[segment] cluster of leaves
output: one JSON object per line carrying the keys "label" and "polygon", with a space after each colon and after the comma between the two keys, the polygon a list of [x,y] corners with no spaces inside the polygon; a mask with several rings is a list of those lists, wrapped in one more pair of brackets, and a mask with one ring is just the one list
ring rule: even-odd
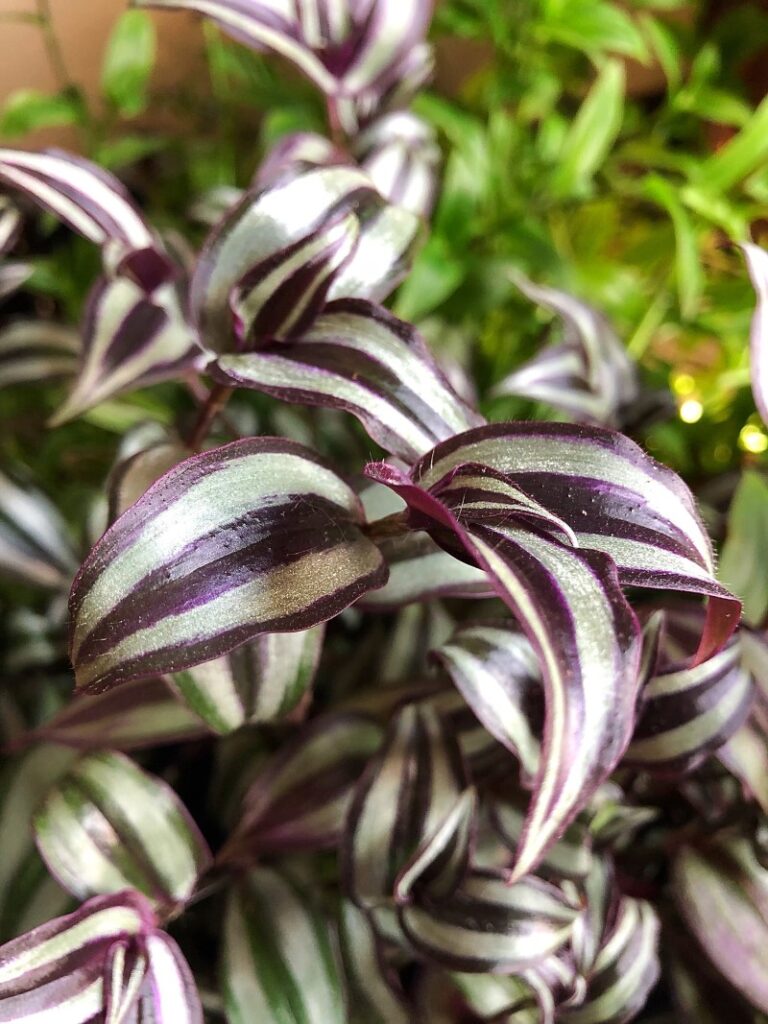
{"label": "cluster of leaves", "polygon": [[[195,226],[154,222],[105,166],[58,151],[0,150],[0,288],[11,310],[0,333],[0,382],[13,397],[41,378],[46,404],[69,387],[44,436],[36,409],[32,434],[47,454],[0,477],[0,569],[13,579],[0,718],[8,762],[0,783],[3,853],[0,869],[0,1021],[202,1022],[609,1024],[633,1020],[762,1021],[768,1013],[763,947],[768,936],[768,650],[763,632],[768,587],[748,571],[763,550],[768,489],[757,471],[742,478],[717,580],[712,545],[690,489],[673,470],[649,457],[628,435],[644,438],[671,405],[634,359],[674,301],[690,325],[721,314],[699,269],[699,248],[724,228],[742,247],[758,299],[756,311],[742,257],[732,323],[752,328],[752,386],[760,415],[768,413],[768,253],[746,239],[760,199],[765,113],[734,103],[707,57],[682,81],[677,36],[655,15],[632,16],[604,0],[540,1],[535,18],[500,2],[448,3],[437,16],[445,29],[492,40],[498,59],[473,83],[463,111],[420,92],[432,69],[427,1],[135,0],[135,6],[198,11],[239,44],[293,64],[323,99],[331,139],[307,130],[281,136],[242,190],[235,179],[199,198],[192,217],[210,229],[194,254]],[[660,290],[626,349],[604,315],[561,287],[566,268],[554,241],[604,212],[608,187],[614,209],[670,219],[669,245],[658,252]],[[80,285],[40,315],[41,264],[18,260],[42,237],[63,251],[100,253],[77,330],[62,321],[81,296],[84,261],[75,266]],[[127,115],[139,110],[151,48],[145,13],[132,10],[111,47],[107,97]],[[620,55],[644,60],[655,50],[670,89],[646,155],[632,131]],[[741,132],[713,157],[675,161],[667,151],[682,114],[717,110]],[[563,324],[562,334],[526,360],[474,329],[512,331],[512,311],[537,307]],[[95,501],[80,443],[100,422],[123,436]],[[557,48],[600,67],[570,120]],[[613,308],[642,278],[619,238],[612,258]],[[588,286],[590,259],[569,263],[569,282]],[[82,250],[61,242],[50,217],[79,235]],[[451,142],[440,189],[438,131]],[[502,419],[510,408],[567,418]],[[422,318],[438,355],[408,320]],[[61,457],[52,477],[38,470]]]}

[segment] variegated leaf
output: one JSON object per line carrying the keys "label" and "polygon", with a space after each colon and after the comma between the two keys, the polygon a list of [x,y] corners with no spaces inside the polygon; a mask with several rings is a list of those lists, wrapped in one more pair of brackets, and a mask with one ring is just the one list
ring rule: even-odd
{"label": "variegated leaf", "polygon": [[0,1021],[18,1024],[87,1024],[98,1020],[108,1024],[164,1024],[202,1024],[202,1010],[191,973],[175,942],[158,930],[151,906],[140,894],[129,890],[113,895],[93,898],[72,914],[51,921],[0,948]]}
{"label": "variegated leaf", "polygon": [[521,878],[512,886],[507,875],[476,871],[446,900],[431,900],[423,894],[419,900],[400,908],[399,915],[402,927],[411,943],[425,955],[451,969],[471,973],[499,972],[512,973],[535,964],[564,945],[568,940],[578,912],[559,889],[534,877]]}
{"label": "variegated leaf", "polygon": [[33,268],[30,264],[0,259],[0,302],[2,302],[21,288],[33,273]]}
{"label": "variegated leaf", "polygon": [[404,995],[394,976],[394,972],[384,960],[378,939],[366,914],[349,901],[343,901],[340,910],[340,945],[346,985],[347,1001],[347,1015],[346,1024],[409,1024],[413,1019],[412,1012],[405,1002]]}
{"label": "variegated leaf", "polygon": [[165,437],[154,439],[146,446],[141,446],[138,451],[130,452],[116,462],[111,472],[107,483],[108,505],[108,519],[111,524],[143,495],[153,483],[185,458],[189,452],[180,442]]}
{"label": "variegated leaf", "polygon": [[35,809],[51,786],[68,770],[74,756],[70,750],[48,743],[40,743],[19,757],[6,761],[0,776],[0,831],[3,837],[3,855],[0,859],[0,941],[6,941],[65,911],[71,903],[69,896],[50,877],[35,847],[32,829],[32,817]]}
{"label": "variegated leaf", "polygon": [[757,302],[751,325],[750,342],[751,376],[752,390],[756,406],[764,422],[768,424],[768,252],[753,243],[742,243],[741,247],[745,255],[748,269],[757,297]]}
{"label": "variegated leaf", "polygon": [[448,642],[435,650],[434,656],[447,672],[469,705],[488,731],[518,757],[525,778],[533,780],[539,767],[540,745],[544,716],[541,670],[533,649],[525,635],[503,622],[465,625],[457,630]]}
{"label": "variegated leaf", "polygon": [[230,732],[246,724],[274,721],[285,717],[296,708],[308,692],[313,680],[322,648],[324,629],[322,624],[309,630],[280,634],[264,634],[217,659],[187,669],[168,678],[189,708],[218,733]]}
{"label": "variegated leaf", "polygon": [[[528,873],[614,768],[628,744],[634,722],[640,659],[639,626],[621,591],[612,561],[598,551],[581,551],[532,530],[503,525],[494,502],[487,508],[478,491],[449,493],[455,508],[460,510],[469,499],[482,521],[463,526],[448,506],[410,482],[391,467],[379,466],[374,472],[410,502],[415,524],[436,524],[439,538],[447,532],[489,576],[498,594],[518,618],[542,666],[545,697],[545,724],[540,763],[526,825],[518,848],[514,878]],[[530,510],[523,505],[522,523],[529,519]]]}
{"label": "variegated leaf", "polygon": [[455,806],[466,785],[466,776],[456,738],[448,732],[438,714],[429,706],[410,704],[402,708],[392,721],[382,750],[374,757],[359,781],[348,815],[342,847],[342,860],[347,892],[360,906],[380,903],[393,897],[398,876],[424,844],[433,837]]}
{"label": "variegated leaf", "polygon": [[[571,824],[559,838],[547,849],[536,870],[545,877],[555,880],[569,879],[576,881],[583,880],[589,873],[592,862],[592,853],[590,835],[585,825],[578,821]],[[517,851],[525,825],[526,810],[523,800],[499,799],[492,800],[490,807],[490,820],[499,836],[512,852]]]}
{"label": "variegated leaf", "polygon": [[[247,195],[210,235],[203,248],[191,284],[192,311],[205,343],[218,352],[230,352],[267,343],[275,331],[288,333],[305,325],[326,298],[358,297],[379,300],[386,296],[402,277],[419,233],[419,220],[411,213],[386,203],[363,172],[353,167],[320,167]],[[247,302],[247,321],[232,313],[231,302],[234,290],[235,304]]]}
{"label": "variegated leaf", "polygon": [[298,132],[284,136],[271,148],[257,170],[253,183],[258,188],[264,188],[292,178],[307,171],[320,167],[349,166],[353,165],[349,153],[339,147],[322,135],[310,132]]}
{"label": "variegated leaf", "polygon": [[99,280],[91,291],[83,322],[83,347],[77,380],[73,391],[51,420],[51,425],[58,425],[81,414],[106,399],[127,389],[135,389],[163,380],[178,377],[202,365],[205,358],[193,332],[182,311],[177,290],[173,284],[160,285],[150,297],[133,281],[125,277],[105,278]]}
{"label": "variegated leaf", "polygon": [[191,458],[170,470],[115,522],[90,553],[75,582],[70,599],[71,654],[80,688],[96,690],[133,678],[178,671],[222,655],[262,632],[304,630],[336,615],[368,589],[380,585],[387,577],[379,552],[360,530],[362,511],[355,495],[324,463],[302,446],[281,439],[255,438],[234,443]]}
{"label": "variegated leaf", "polygon": [[76,373],[80,343],[79,335],[71,328],[63,325],[36,320],[18,320],[0,330],[0,388],[22,383],[46,381],[72,377]]}
{"label": "variegated leaf", "polygon": [[749,839],[737,836],[726,836],[698,849],[686,847],[678,854],[674,868],[674,893],[680,911],[689,928],[718,971],[756,1008],[768,1014],[768,975],[765,970],[765,951],[768,940],[768,871],[757,862]]}
{"label": "variegated leaf", "polygon": [[430,215],[437,193],[437,176],[440,154],[433,129],[422,119],[410,112],[398,111],[383,116],[368,126],[356,140],[355,151],[362,167],[368,173],[379,192],[389,201],[425,218]]}
{"label": "variegated leaf", "polygon": [[0,255],[4,255],[12,249],[18,239],[22,225],[21,213],[17,206],[6,197],[0,197]]}
{"label": "variegated leaf", "polygon": [[566,324],[566,337],[562,343],[547,346],[531,360],[504,379],[493,389],[496,395],[516,395],[545,403],[565,412],[579,422],[608,426],[620,426],[622,410],[638,397],[639,387],[636,368],[610,325],[598,311],[567,293],[533,283],[521,275],[515,275],[514,281],[526,297],[560,316]]}
{"label": "variegated leaf", "polygon": [[411,462],[432,448],[436,443],[483,421],[453,390],[416,331],[381,308],[363,300],[333,302],[298,341],[290,344],[281,343],[246,354],[220,356],[212,371],[216,379],[231,386],[255,388],[286,401],[344,409],[359,418],[372,438],[393,454]]}
{"label": "variegated leaf", "polygon": [[154,678],[127,683],[117,689],[97,695],[85,694],[76,696],[49,721],[36,731],[35,737],[77,749],[96,750],[107,748],[126,751],[187,740],[210,735],[207,725],[183,703],[162,679]]}
{"label": "variegated leaf", "polygon": [[66,588],[73,576],[77,561],[67,527],[56,508],[44,494],[32,488],[20,486],[0,471],[0,573],[34,585],[56,590]]}
{"label": "variegated leaf", "polygon": [[475,838],[477,803],[477,794],[472,787],[461,793],[454,806],[404,865],[396,880],[394,892],[396,902],[401,905],[419,899],[426,894],[431,900],[438,899],[447,900],[454,894],[465,879],[469,870]]}
{"label": "variegated leaf", "polygon": [[241,818],[219,859],[251,861],[260,854],[283,853],[296,850],[329,848],[337,845],[354,789],[365,766],[381,745],[384,730],[367,716],[348,713],[338,713],[315,718],[258,770],[243,799]]}
{"label": "variegated leaf", "polygon": [[651,771],[677,772],[690,770],[725,743],[747,719],[754,696],[754,686],[748,671],[741,665],[741,648],[737,640],[732,640],[723,650],[695,667],[685,667],[655,675],[644,687],[640,712],[631,743],[625,756],[625,763]]}
{"label": "variegated leaf", "polygon": [[310,896],[288,879],[267,868],[261,868],[250,872],[232,892],[228,902],[224,927],[223,988],[228,1024],[250,1024],[255,1020],[263,1024],[346,1024],[342,985],[328,922],[314,906]]}
{"label": "variegated leaf", "polygon": [[51,790],[34,819],[38,847],[51,872],[71,892],[80,898],[117,892],[127,888],[136,889],[167,910],[183,904],[190,896],[200,875],[210,866],[210,852],[186,809],[170,787],[157,778],[146,774],[124,755],[103,752],[81,759]]}
{"label": "variegated leaf", "polygon": [[0,184],[18,191],[68,224],[72,229],[102,247],[106,271],[133,279],[148,294],[175,275],[174,265],[163,251],[156,234],[148,225],[119,181],[99,166],[74,155],[55,150],[36,153],[0,148]]}

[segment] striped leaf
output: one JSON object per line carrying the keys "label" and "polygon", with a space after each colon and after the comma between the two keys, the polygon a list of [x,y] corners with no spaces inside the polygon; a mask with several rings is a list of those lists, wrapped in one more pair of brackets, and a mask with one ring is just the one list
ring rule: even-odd
{"label": "striped leaf", "polygon": [[106,272],[131,278],[146,292],[151,292],[175,275],[174,265],[163,251],[156,234],[147,224],[123,186],[115,177],[89,161],[57,150],[36,153],[0,148],[0,184],[18,191],[63,221],[75,231],[102,247]]}
{"label": "striped leaf", "polygon": [[403,74],[405,62],[423,37],[430,20],[431,4],[426,0],[415,0],[405,8],[395,0],[378,0],[362,5],[336,2],[332,0],[314,0],[298,5],[287,5],[278,0],[148,0],[133,0],[134,6],[195,11],[209,17],[236,40],[258,50],[267,49],[289,60],[321,90],[329,96],[356,97],[371,92],[378,95]]}
{"label": "striped leaf", "polygon": [[412,944],[425,955],[450,969],[470,973],[512,973],[535,964],[568,942],[578,911],[556,887],[534,877],[522,878],[512,885],[507,875],[475,871],[447,901],[431,900],[423,893],[417,901],[400,908],[399,915],[404,932]]}
{"label": "striped leaf", "polygon": [[142,443],[137,451],[133,451],[118,459],[112,469],[107,484],[108,510],[108,519],[111,524],[143,495],[155,481],[185,458],[188,454],[188,449],[178,442],[166,436],[151,439],[146,446]]}
{"label": "striped leaf", "polygon": [[99,750],[106,748],[125,751],[173,743],[209,735],[211,730],[172,691],[165,681],[155,678],[127,683],[117,689],[97,695],[86,694],[73,697],[68,704],[34,734],[36,738],[83,750]]}
{"label": "striped leaf", "polygon": [[694,667],[685,667],[655,675],[643,689],[642,706],[631,744],[625,756],[625,764],[665,773],[689,771],[724,744],[744,723],[749,713],[754,695],[753,680],[741,663],[741,647],[737,640],[732,640],[722,651]]}
{"label": "striped leaf", "polygon": [[434,657],[448,673],[461,694],[488,731],[518,757],[524,776],[532,781],[539,767],[540,744],[544,715],[541,671],[533,649],[527,638],[509,624],[489,622],[461,626],[449,641],[434,651]]}
{"label": "striped leaf", "polygon": [[477,804],[477,796],[474,789],[470,788],[463,792],[456,803],[433,833],[429,835],[406,863],[396,879],[394,893],[397,904],[404,904],[427,894],[430,899],[447,899],[454,894],[466,877],[469,870],[475,837]]}
{"label": "striped leaf", "polygon": [[3,855],[0,859],[0,941],[8,940],[66,910],[71,902],[68,896],[50,877],[35,847],[32,826],[33,813],[49,789],[69,769],[74,755],[64,748],[47,743],[40,743],[19,757],[6,761],[0,774],[0,833],[3,837]]}
{"label": "striped leaf", "polygon": [[240,885],[233,890],[228,901],[224,927],[223,988],[228,1024],[328,1024],[346,1024],[342,986],[328,923],[313,905],[308,895],[292,882],[270,869],[263,868],[250,872]]}
{"label": "striped leaf", "polygon": [[413,1017],[398,983],[383,958],[378,939],[366,915],[349,901],[343,901],[340,910],[340,943],[347,995],[347,1013],[346,1024],[410,1024]]}
{"label": "striped leaf", "polygon": [[[411,213],[386,203],[363,172],[353,167],[319,167],[259,191],[249,192],[210,235],[201,252],[192,281],[191,301],[194,318],[207,345],[222,353],[265,344],[274,334],[287,336],[306,325],[325,300],[348,297],[383,299],[402,278],[419,232],[419,220]],[[235,315],[231,304],[234,293]]]}
{"label": "striped leaf", "polygon": [[346,713],[338,713],[315,718],[260,768],[243,798],[241,818],[219,860],[251,860],[260,854],[284,853],[296,850],[334,848],[338,843],[354,789],[367,763],[381,745],[384,730],[368,716]]}
{"label": "striped leaf", "polygon": [[260,165],[253,180],[253,184],[258,188],[264,188],[320,167],[353,166],[349,153],[332,142],[324,136],[313,132],[296,132],[284,136],[273,145]]}
{"label": "striped leaf", "polygon": [[546,347],[532,359],[496,385],[493,392],[498,395],[515,395],[542,402],[566,413],[578,422],[609,426],[620,425],[625,408],[639,397],[639,385],[636,367],[608,322],[597,310],[567,293],[535,283],[517,274],[513,280],[526,297],[562,318],[566,328],[564,341]]}
{"label": "striped leaf", "polygon": [[150,297],[133,281],[125,277],[105,278],[99,280],[90,293],[82,328],[82,354],[75,387],[64,404],[51,419],[51,425],[59,425],[118,393],[180,376],[203,365],[203,353],[182,311],[177,290],[173,284],[161,285]]}
{"label": "striped leaf", "polygon": [[216,379],[231,386],[254,388],[286,401],[344,409],[359,418],[372,438],[393,454],[411,462],[432,448],[436,443],[483,421],[452,389],[415,329],[370,302],[348,300],[330,304],[308,332],[292,344],[279,344],[242,355],[220,356],[212,373]]}
{"label": "striped leaf", "polygon": [[364,906],[388,900],[393,896],[399,875],[425,843],[432,838],[448,817],[466,786],[465,770],[455,736],[451,735],[434,709],[417,703],[402,708],[392,721],[383,748],[371,761],[360,779],[349,810],[341,852],[347,894],[359,905]]}
{"label": "striped leaf", "polygon": [[0,262],[0,303],[21,288],[31,276],[34,268],[29,264],[20,262],[12,262],[2,258]]}
{"label": "striped leaf", "polygon": [[109,1024],[202,1024],[202,1010],[191,973],[174,941],[156,929],[152,908],[138,892],[126,891],[117,894],[93,898],[74,913],[51,921],[0,948],[0,1021],[18,1024],[89,1024],[97,1020]]}
{"label": "striped leaf", "polygon": [[19,209],[9,198],[2,196],[0,200],[0,255],[4,255],[12,249],[18,240],[22,227],[22,217]]}
{"label": "striped leaf", "polygon": [[[538,865],[537,870],[542,876],[556,881],[566,879],[581,881],[589,874],[592,862],[591,842],[587,828],[579,821],[571,824],[559,838],[547,850]],[[509,799],[494,799],[490,805],[490,821],[499,836],[513,853],[518,849],[525,825],[525,807],[522,801]]]}
{"label": "striped leaf", "polygon": [[689,490],[675,473],[653,460],[628,438],[605,430],[554,423],[500,423],[473,430],[440,444],[414,467],[411,478],[423,488],[432,489],[463,463],[477,463],[503,475],[573,529],[581,547],[605,552],[616,562],[622,584],[705,594],[724,599],[730,612],[727,622],[708,646],[719,646],[732,630],[738,617],[737,602],[715,581],[712,547]]}
{"label": "striped leaf", "polygon": [[440,154],[433,128],[415,114],[404,111],[396,111],[377,119],[360,134],[355,143],[355,151],[361,166],[369,175],[378,191],[389,201],[425,218],[429,217],[437,195],[437,176]]}
{"label": "striped leaf", "polygon": [[55,590],[65,589],[73,576],[77,562],[67,527],[53,504],[39,490],[21,486],[0,472],[0,573],[33,585]]}
{"label": "striped leaf", "polygon": [[557,1020],[571,1024],[624,1024],[635,1019],[644,1006],[659,977],[660,969],[658,953],[659,921],[656,913],[649,903],[623,896],[619,900],[612,922],[603,935],[596,957],[587,975],[587,991],[582,1005],[572,1009],[567,1007],[560,1009]]}
{"label": "striped leaf", "polygon": [[309,692],[317,667],[323,643],[324,628],[322,624],[311,629],[292,633],[262,635],[219,658],[174,674],[169,680],[188,707],[216,732],[227,733],[248,724],[281,720],[296,708]]}
{"label": "striped leaf", "polygon": [[10,324],[0,330],[0,388],[28,382],[38,382],[72,377],[76,374],[80,341],[78,333],[70,327],[38,320],[21,320]]}
{"label": "striped leaf", "polygon": [[756,407],[763,421],[768,424],[768,252],[753,243],[742,243],[741,247],[746,257],[748,271],[757,296],[757,302],[751,325],[750,343],[751,377],[752,389]]}
{"label": "striped leaf", "polygon": [[722,838],[700,849],[685,848],[679,853],[674,867],[673,890],[680,911],[690,930],[720,974],[756,1008],[768,1013],[768,976],[765,969],[765,952],[768,942],[768,871],[757,863],[750,840],[737,836]]}
{"label": "striped leaf", "polygon": [[[612,561],[597,551],[579,551],[541,533],[505,525],[492,506],[485,521],[464,527],[448,506],[408,481],[408,477],[385,465],[368,469],[410,502],[415,525],[438,525],[437,538],[449,534],[488,575],[497,592],[519,620],[542,666],[545,701],[545,726],[540,762],[528,817],[518,849],[514,878],[528,874],[614,768],[628,744],[635,717],[640,651],[638,624],[620,589]],[[466,494],[462,490],[449,492],[455,507],[461,510]],[[476,492],[469,492],[468,499],[485,516]]]}
{"label": "striped leaf", "polygon": [[133,678],[179,671],[226,653],[261,632],[303,630],[333,617],[367,590],[384,582],[387,573],[378,550],[360,531],[362,513],[357,497],[322,461],[300,445],[279,439],[252,438],[194,456],[170,470],[114,523],[93,549],[79,572],[70,597],[71,655],[80,689],[98,690]]}
{"label": "striped leaf", "polygon": [[124,755],[113,753],[95,753],[79,761],[53,788],[33,820],[38,847],[53,875],[76,897],[107,894],[130,888],[138,890],[167,911],[187,901],[201,875],[210,865],[210,854],[196,826],[172,789],[155,777],[145,773]]}

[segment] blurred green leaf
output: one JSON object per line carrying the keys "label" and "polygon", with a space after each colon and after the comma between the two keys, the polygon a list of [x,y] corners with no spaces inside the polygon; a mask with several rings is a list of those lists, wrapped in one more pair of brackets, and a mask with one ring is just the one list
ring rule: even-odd
{"label": "blurred green leaf", "polygon": [[96,152],[96,159],[98,163],[110,170],[120,169],[157,153],[168,145],[168,140],[164,137],[145,134],[140,135],[126,134],[100,145]]}
{"label": "blurred green leaf", "polygon": [[573,121],[564,141],[558,165],[553,174],[550,184],[552,193],[556,196],[580,195],[588,191],[592,178],[602,165],[621,128],[624,105],[625,75],[623,64],[617,60],[609,60],[603,67]]}
{"label": "blurred green leaf", "polygon": [[465,271],[462,263],[448,252],[440,236],[433,236],[422,249],[414,265],[411,273],[398,292],[396,307],[396,314],[403,319],[417,321],[427,315],[454,293],[463,280]]}
{"label": "blurred green leaf", "polygon": [[155,29],[151,17],[144,11],[132,10],[124,13],[117,22],[108,41],[102,69],[102,88],[105,96],[123,117],[134,117],[146,108],[148,81],[155,61],[156,43]]}
{"label": "blurred green leaf", "polygon": [[676,36],[668,26],[658,19],[646,14],[640,16],[640,22],[653,54],[658,61],[664,73],[670,90],[674,91],[679,87],[682,79],[682,54],[680,45]]}
{"label": "blurred green leaf", "polygon": [[84,116],[84,107],[79,93],[74,90],[66,90],[53,94],[44,93],[34,89],[19,89],[10,94],[0,114],[0,135],[11,138],[25,135],[35,130],[72,125],[82,123]]}
{"label": "blurred green leaf", "polygon": [[766,97],[757,108],[748,122],[734,138],[701,165],[697,182],[712,190],[728,190],[756,170],[768,160],[768,97]]}
{"label": "blurred green leaf", "polygon": [[743,476],[733,498],[729,514],[727,538],[721,554],[719,575],[723,584],[743,600],[745,619],[754,626],[760,624],[768,611],[768,484],[763,476],[753,471],[746,471]]}
{"label": "blurred green leaf", "polygon": [[537,26],[537,34],[544,40],[557,42],[581,50],[591,56],[607,53],[623,54],[644,62],[648,57],[648,49],[641,33],[629,14],[613,4],[599,0],[543,0],[544,18]]}
{"label": "blurred green leaf", "polygon": [[698,308],[703,288],[703,273],[699,253],[695,228],[674,186],[658,175],[649,175],[644,182],[644,190],[648,197],[667,211],[674,227],[676,247],[676,276],[680,307],[683,318],[692,319]]}

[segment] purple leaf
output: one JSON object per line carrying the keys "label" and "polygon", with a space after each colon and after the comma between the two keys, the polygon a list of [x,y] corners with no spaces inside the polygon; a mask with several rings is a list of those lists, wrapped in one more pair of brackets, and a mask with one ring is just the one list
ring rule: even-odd
{"label": "purple leaf", "polygon": [[95,691],[134,678],[179,671],[226,653],[260,633],[303,630],[333,617],[368,590],[384,583],[387,574],[379,552],[361,531],[362,509],[354,493],[321,460],[301,445],[278,439],[254,437],[191,457],[169,471],[114,523],[89,554],[75,581],[70,598],[71,654],[80,688]]}
{"label": "purple leaf", "polygon": [[220,356],[211,372],[222,383],[263,391],[285,401],[347,410],[360,419],[373,439],[394,454],[412,462],[439,442],[482,422],[482,418],[456,394],[432,358],[421,336],[409,325],[397,319],[382,308],[361,300],[332,302],[316,320],[310,330],[294,343],[280,343],[248,354]]}
{"label": "purple leaf", "polygon": [[0,573],[22,580],[33,585],[55,590],[66,589],[73,575],[77,561],[67,527],[56,508],[45,495],[35,489],[20,486],[0,472]]}
{"label": "purple leaf", "polygon": [[37,320],[18,320],[0,329],[0,388],[28,382],[43,382],[76,376],[80,339],[78,333],[72,328],[63,325]]}
{"label": "purple leaf", "polygon": [[437,195],[437,177],[440,155],[434,132],[428,124],[410,112],[397,111],[383,116],[369,125],[356,141],[355,151],[361,166],[369,175],[377,190],[389,201],[427,219],[431,212]]}

